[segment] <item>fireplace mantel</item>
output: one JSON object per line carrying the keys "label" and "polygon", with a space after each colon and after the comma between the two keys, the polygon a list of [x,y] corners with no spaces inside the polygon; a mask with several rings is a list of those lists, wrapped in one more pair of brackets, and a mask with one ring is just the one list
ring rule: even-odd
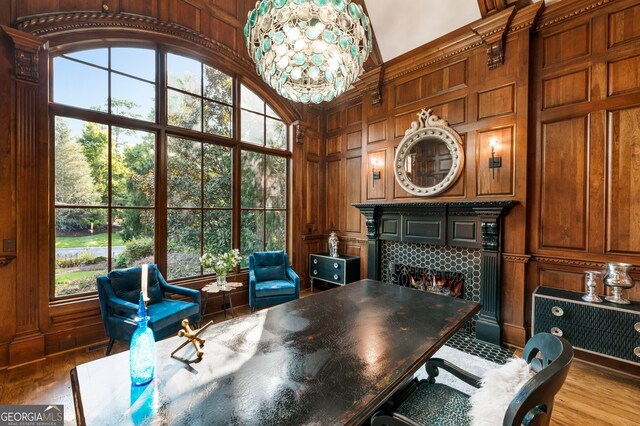
{"label": "fireplace mantel", "polygon": [[501,226],[502,218],[516,202],[510,200],[500,201],[414,202],[398,203],[360,203],[352,204],[365,216],[368,241],[368,278],[380,279],[380,241],[394,241],[412,243],[422,243],[455,247],[467,247],[481,249],[481,287],[480,302],[483,306],[476,324],[476,338],[496,344],[501,342],[500,312],[501,276]]}

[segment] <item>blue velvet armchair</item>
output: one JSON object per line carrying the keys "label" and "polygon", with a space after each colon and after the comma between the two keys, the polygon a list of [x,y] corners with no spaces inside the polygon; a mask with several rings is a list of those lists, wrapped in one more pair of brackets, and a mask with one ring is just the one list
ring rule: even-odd
{"label": "blue velvet armchair", "polygon": [[[110,354],[115,340],[126,342],[130,342],[131,337],[137,326],[134,320],[137,315],[138,304],[141,287],[141,266],[120,270],[113,270],[106,276],[97,277],[97,286],[102,318],[106,334],[110,339],[106,354]],[[181,321],[187,317],[192,324],[200,322],[200,300],[201,296],[199,291],[168,284],[163,277],[156,265],[150,264],[148,270],[148,288],[147,286],[149,326],[153,331],[156,340],[161,340],[177,332],[181,327]],[[193,302],[176,300],[166,297],[167,292],[191,298]]]}
{"label": "blue velvet armchair", "polygon": [[288,255],[283,251],[274,251],[272,252],[256,252],[249,256],[249,304],[253,311],[257,307],[275,305],[300,298],[300,281],[298,276],[290,266]]}

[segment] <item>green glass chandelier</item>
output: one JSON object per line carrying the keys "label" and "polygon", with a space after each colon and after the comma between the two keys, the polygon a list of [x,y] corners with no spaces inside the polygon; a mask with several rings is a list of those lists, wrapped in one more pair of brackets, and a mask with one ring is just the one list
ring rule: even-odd
{"label": "green glass chandelier", "polygon": [[244,31],[248,53],[255,63],[258,75],[282,96],[295,102],[308,103],[319,103],[332,100],[349,88],[362,71],[362,66],[368,57],[372,48],[370,23],[361,6],[349,0],[258,0],[254,9],[249,12]]}

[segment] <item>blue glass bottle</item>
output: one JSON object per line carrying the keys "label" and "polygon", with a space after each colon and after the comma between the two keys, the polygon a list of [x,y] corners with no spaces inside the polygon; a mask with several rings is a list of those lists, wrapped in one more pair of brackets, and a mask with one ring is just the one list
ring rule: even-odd
{"label": "blue glass bottle", "polygon": [[140,292],[139,307],[138,309],[137,328],[132,336],[130,347],[130,360],[129,358],[131,380],[133,385],[143,385],[148,383],[153,379],[154,375],[156,358],[154,332],[147,326],[148,318],[146,308],[144,304],[142,291]]}

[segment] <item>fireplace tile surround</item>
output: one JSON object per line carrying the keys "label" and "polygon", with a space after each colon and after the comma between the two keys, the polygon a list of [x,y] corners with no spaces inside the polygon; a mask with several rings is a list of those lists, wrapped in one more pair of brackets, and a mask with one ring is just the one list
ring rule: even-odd
{"label": "fireplace tile surround", "polygon": [[[389,262],[410,266],[425,267],[464,273],[470,258],[468,253],[475,253],[479,258],[479,271],[477,261],[471,260],[471,280],[464,280],[470,284],[470,292],[465,283],[465,297],[480,302],[483,308],[470,325],[477,339],[497,345],[501,345],[501,314],[500,310],[502,237],[501,225],[503,217],[516,201],[499,201],[415,202],[393,203],[357,203],[353,204],[364,216],[367,229],[368,249],[367,276],[372,279],[381,279],[389,282]],[[425,263],[431,260],[437,264]],[[440,267],[438,263],[448,265]]]}

